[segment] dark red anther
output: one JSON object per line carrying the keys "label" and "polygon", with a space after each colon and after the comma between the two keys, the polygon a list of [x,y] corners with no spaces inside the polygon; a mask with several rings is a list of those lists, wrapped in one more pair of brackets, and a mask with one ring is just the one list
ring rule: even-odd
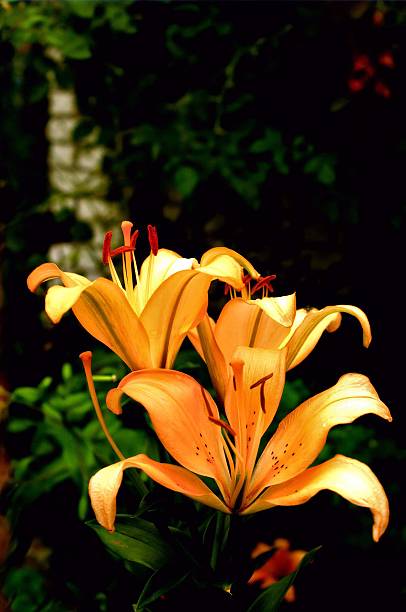
{"label": "dark red anther", "polygon": [[229,294],[231,288],[229,284],[225,283],[224,286],[224,294],[225,296]]}
{"label": "dark red anther", "polygon": [[107,265],[110,254],[111,243],[112,239],[112,231],[108,231],[105,235],[103,244],[102,257],[102,261],[104,265]]}
{"label": "dark red anther", "polygon": [[258,281],[257,282],[251,291],[251,295],[252,295],[257,291],[262,288],[265,287],[268,291],[273,292],[274,290],[271,284],[272,280],[276,279],[276,275],[274,273],[273,275],[269,275],[264,277],[259,277]]}
{"label": "dark red anther", "polygon": [[156,227],[151,225],[148,225],[147,230],[148,228],[148,237],[151,250],[151,251],[155,257],[156,256],[158,252],[158,237]]}
{"label": "dark red anther", "polygon": [[252,384],[250,385],[250,389],[253,389],[258,386],[263,384],[273,377],[273,372],[261,378]]}
{"label": "dark red anther", "polygon": [[209,416],[209,421],[223,428],[231,434],[234,438],[236,437],[236,433],[235,432],[229,424],[223,421],[212,416]]}
{"label": "dark red anther", "polygon": [[126,252],[130,252],[134,250],[131,246],[123,246],[119,247],[110,251],[110,257],[112,258],[118,255]]}
{"label": "dark red anther", "polygon": [[249,282],[250,282],[252,277],[248,274],[244,274],[246,275],[243,275],[242,280],[244,284],[245,287]]}
{"label": "dark red anther", "polygon": [[131,236],[130,241],[130,245],[131,249],[135,250],[136,246],[136,244],[139,234],[139,229],[135,230]]}

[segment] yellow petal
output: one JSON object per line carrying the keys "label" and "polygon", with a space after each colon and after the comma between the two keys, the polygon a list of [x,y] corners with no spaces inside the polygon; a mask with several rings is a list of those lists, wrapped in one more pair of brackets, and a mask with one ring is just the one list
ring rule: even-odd
{"label": "yellow petal", "polygon": [[77,285],[85,286],[90,284],[91,281],[80,275],[72,273],[66,273],[59,268],[55,263],[44,263],[33,270],[27,278],[27,285],[30,291],[35,292],[40,284],[48,280],[59,278],[63,283],[65,287],[73,287]]}
{"label": "yellow petal", "polygon": [[295,318],[296,308],[296,294],[294,293],[285,296],[275,297],[267,297],[259,299],[248,300],[248,303],[257,305],[272,319],[277,323],[282,326],[290,329],[292,326]]}
{"label": "yellow petal", "polygon": [[99,523],[108,530],[113,531],[116,512],[116,497],[122,481],[123,471],[130,467],[142,469],[148,476],[160,484],[174,491],[179,492],[199,502],[226,513],[230,512],[220,499],[195,475],[181,467],[168,464],[162,464],[151,459],[145,455],[140,454],[104,468],[97,472],[91,479],[89,483],[89,493],[93,509]]}
{"label": "yellow petal", "polygon": [[242,514],[246,514],[266,509],[276,505],[285,506],[292,506],[304,503],[320,491],[324,489],[328,489],[338,493],[353,504],[370,508],[374,518],[373,533],[373,538],[376,542],[384,532],[387,526],[389,518],[389,507],[387,498],[382,486],[374,474],[367,465],[356,460],[337,454],[335,457],[321,464],[309,469],[297,476],[283,483],[269,488],[250,506]]}
{"label": "yellow petal", "polygon": [[82,291],[80,297],[73,307],[74,314],[82,325],[90,334],[110,348],[133,370],[151,366],[148,337],[139,319],[131,307],[123,291],[111,281],[101,278],[95,281]]}
{"label": "yellow petal", "polygon": [[196,268],[200,273],[208,274],[228,284],[237,289],[241,289],[244,285],[242,279],[242,268],[233,258],[227,255],[219,255],[206,265],[201,265]]}
{"label": "yellow petal", "polygon": [[106,401],[109,408],[114,412],[118,413],[120,396],[124,393],[144,406],[148,412],[157,435],[169,453],[184,467],[201,475],[211,477],[224,482],[229,480],[228,471],[224,456],[220,427],[209,420],[209,411],[217,420],[219,416],[218,409],[209,394],[191,377],[183,373],[170,370],[155,369],[132,372],[121,381],[118,388],[109,392]]}
{"label": "yellow petal", "polygon": [[145,305],[149,298],[162,283],[173,274],[178,271],[191,269],[196,260],[192,258],[190,259],[183,258],[173,251],[166,249],[159,249],[157,256],[149,255],[144,261],[141,267],[140,274],[140,281],[136,288],[136,292],[139,296],[140,302]]}
{"label": "yellow petal", "polygon": [[261,300],[254,300],[247,302],[239,298],[230,300],[222,310],[215,328],[215,338],[224,356],[226,363],[230,361],[237,346],[241,346],[276,349],[289,333],[289,327],[292,323],[294,314],[294,294],[290,296],[284,296],[280,298],[265,298]]}
{"label": "yellow petal", "polygon": [[367,377],[360,374],[348,374],[341,377],[336,385],[304,402],[281,421],[276,432],[267,445],[256,467],[248,496],[259,493],[260,489],[292,478],[307,468],[316,458],[324,446],[330,428],[336,425],[350,423],[360,416],[371,413],[390,421],[391,415],[385,404],[381,402],[376,391]]}
{"label": "yellow petal", "polygon": [[302,321],[297,326],[293,334],[284,341],[283,346],[288,345],[288,350],[287,365],[289,370],[294,367],[304,360],[307,355],[312,351],[322,334],[325,330],[334,331],[338,328],[340,321],[335,315],[342,312],[350,314],[357,318],[361,325],[363,332],[363,340],[364,346],[368,346],[371,340],[371,332],[369,322],[364,312],[357,307],[346,305],[339,305],[326,307],[321,310],[311,310],[302,318],[303,315],[299,315]]}
{"label": "yellow petal", "polygon": [[85,287],[81,286],[70,287],[66,287],[58,285],[54,285],[48,289],[45,300],[45,310],[53,323],[58,323],[64,314],[76,303]]}
{"label": "yellow petal", "polygon": [[206,314],[196,329],[191,331],[188,336],[194,346],[201,356],[206,362],[212,383],[221,402],[224,402],[228,377],[228,367],[223,355],[216,341],[214,334],[215,325],[213,320]]}
{"label": "yellow petal", "polygon": [[249,273],[252,278],[258,279],[260,275],[248,260],[237,252],[231,249],[224,247],[215,247],[205,252],[202,257],[200,263],[201,266],[206,266],[212,263],[218,256],[226,255],[232,258]]}
{"label": "yellow petal", "polygon": [[207,294],[212,278],[195,270],[185,270],[177,273],[167,279],[159,286],[146,305],[140,316],[140,320],[147,332],[150,342],[151,357],[153,367],[162,367],[171,368],[181,344],[189,330],[197,325],[205,314],[207,307]]}

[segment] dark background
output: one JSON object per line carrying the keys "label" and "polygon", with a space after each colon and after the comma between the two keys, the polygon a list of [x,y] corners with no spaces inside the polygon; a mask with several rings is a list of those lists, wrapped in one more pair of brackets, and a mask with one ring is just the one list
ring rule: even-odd
{"label": "dark background", "polygon": [[[368,514],[323,493],[303,507],[273,511],[259,516],[252,537],[288,537],[298,549],[324,544],[319,561],[299,583],[298,609],[401,609],[404,534],[400,485],[404,470],[403,248],[406,162],[405,2],[187,2],[4,3],[1,9],[0,158],[2,285],[4,294],[0,318],[3,351],[0,376],[8,388],[37,384],[44,375],[56,375],[65,361],[73,362],[80,351],[91,348],[92,342],[69,315],[54,329],[41,316],[42,300],[29,294],[24,279],[37,263],[44,261],[50,244],[88,239],[90,230],[70,212],[56,215],[47,208],[47,95],[50,72],[61,86],[74,87],[82,117],[74,136],[80,143],[98,125],[98,140],[107,148],[104,169],[110,180],[109,199],[121,202],[128,215],[142,230],[149,222],[158,226],[160,245],[197,258],[209,247],[222,243],[246,255],[263,274],[276,273],[275,295],[296,291],[298,305],[355,304],[366,312],[372,325],[373,343],[363,350],[358,322],[347,317],[337,333],[324,338],[304,364],[291,373],[313,394],[335,383],[341,373],[356,371],[368,375],[394,417],[392,425],[366,417],[361,422],[364,434],[348,427],[348,435],[332,439],[332,450],[345,453],[351,447],[351,430],[360,436],[360,446],[351,455],[369,462],[391,498],[392,521],[380,544],[372,544]],[[62,60],[55,63],[45,51],[51,45],[60,50]],[[214,304],[221,306],[221,290],[214,294]]]}

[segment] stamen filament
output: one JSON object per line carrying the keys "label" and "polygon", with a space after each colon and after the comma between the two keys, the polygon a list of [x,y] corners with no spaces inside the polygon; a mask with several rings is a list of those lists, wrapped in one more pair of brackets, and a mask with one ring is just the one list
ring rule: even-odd
{"label": "stamen filament", "polygon": [[101,427],[110,445],[120,460],[124,460],[125,457],[114,441],[108,429],[103,416],[97,396],[93,379],[91,365],[92,359],[92,355],[91,351],[87,351],[80,354],[80,358],[82,361],[89,390],[89,391],[96,414]]}
{"label": "stamen filament", "polygon": [[232,444],[227,434],[227,430],[222,430],[224,435],[224,437],[222,437],[222,445],[225,453],[229,468],[230,476],[234,486],[235,478],[235,464],[230,451],[228,444]]}
{"label": "stamen filament", "polygon": [[114,283],[116,284],[124,291],[121,281],[116,271],[113,263],[111,257],[109,257],[108,262],[109,266],[110,274]]}

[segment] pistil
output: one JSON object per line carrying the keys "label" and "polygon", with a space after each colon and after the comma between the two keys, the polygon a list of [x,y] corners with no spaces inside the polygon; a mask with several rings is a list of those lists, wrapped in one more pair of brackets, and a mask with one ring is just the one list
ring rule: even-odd
{"label": "pistil", "polygon": [[111,435],[108,429],[102,413],[100,405],[97,396],[93,379],[91,363],[92,363],[92,351],[87,351],[80,354],[80,358],[82,361],[89,390],[93,405],[98,419],[102,429],[110,445],[120,460],[124,460],[125,457],[116,444]]}

